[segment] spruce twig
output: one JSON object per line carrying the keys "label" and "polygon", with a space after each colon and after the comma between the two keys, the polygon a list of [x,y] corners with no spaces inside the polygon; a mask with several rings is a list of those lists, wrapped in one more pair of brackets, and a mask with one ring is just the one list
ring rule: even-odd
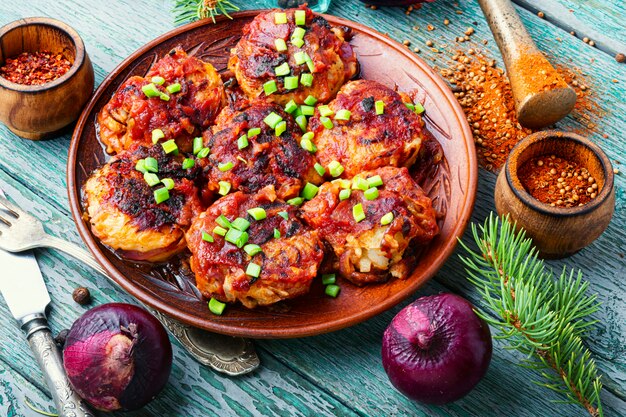
{"label": "spruce twig", "polygon": [[474,251],[461,242],[468,255],[461,257],[469,276],[469,281],[476,287],[489,308],[498,318],[485,311],[476,311],[480,316],[502,333],[497,337],[509,340],[511,348],[519,351],[527,357],[521,365],[538,371],[545,380],[536,383],[566,396],[567,402],[580,404],[593,417],[603,417],[600,393],[602,386],[595,362],[582,340],[591,325],[596,323],[588,318],[599,309],[596,295],[587,295],[588,283],[582,280],[582,273],[564,268],[557,279],[537,256],[537,251],[523,231],[517,232],[506,216],[503,220],[492,213],[482,226],[472,225],[473,236],[479,251]]}
{"label": "spruce twig", "polygon": [[209,18],[215,23],[215,16],[221,14],[222,14],[232,19],[228,12],[240,10],[237,6],[228,0],[175,0],[172,12],[174,15],[174,23],[178,25],[202,19]]}

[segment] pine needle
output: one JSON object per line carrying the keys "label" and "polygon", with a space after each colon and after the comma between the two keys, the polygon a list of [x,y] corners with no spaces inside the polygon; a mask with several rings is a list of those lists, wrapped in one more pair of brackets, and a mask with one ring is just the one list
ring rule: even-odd
{"label": "pine needle", "polygon": [[515,226],[509,222],[508,216],[502,219],[492,213],[482,226],[472,225],[472,232],[479,251],[474,251],[462,242],[462,246],[469,254],[460,257],[468,272],[468,280],[476,287],[491,312],[477,310],[478,314],[499,330],[501,334],[494,337],[508,340],[511,348],[527,356],[520,365],[537,371],[545,380],[534,382],[567,397],[563,402],[579,404],[593,417],[603,417],[600,395],[602,386],[595,362],[582,340],[595,322],[589,317],[599,309],[596,295],[586,295],[589,285],[582,280],[582,273],[564,268],[558,277],[539,259],[530,239],[525,237],[524,231],[516,232]]}
{"label": "pine needle", "polygon": [[239,7],[227,0],[175,0],[172,12],[174,15],[174,23],[178,25],[198,20],[210,18],[215,24],[215,16],[221,14],[222,14],[231,19],[232,19],[228,12],[238,11]]}

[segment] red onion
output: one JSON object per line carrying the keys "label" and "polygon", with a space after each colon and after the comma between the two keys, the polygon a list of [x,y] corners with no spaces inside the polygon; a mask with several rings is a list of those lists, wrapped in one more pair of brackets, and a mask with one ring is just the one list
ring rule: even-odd
{"label": "red onion", "polygon": [[400,311],[394,318],[383,335],[382,356],[383,366],[391,382],[397,389],[408,397],[424,403],[435,404],[443,404],[460,399],[473,389],[486,373],[492,354],[492,342],[489,328],[485,322],[476,315],[471,304],[466,300],[454,294],[441,294],[433,296],[420,298]]}
{"label": "red onion", "polygon": [[112,303],[99,306],[88,311],[73,324],[67,336],[64,349],[64,366],[71,384],[79,395],[94,407],[103,411],[132,410],[142,407],[154,398],[164,387],[169,377],[172,363],[172,348],[167,333],[159,321],[144,309],[128,304]]}

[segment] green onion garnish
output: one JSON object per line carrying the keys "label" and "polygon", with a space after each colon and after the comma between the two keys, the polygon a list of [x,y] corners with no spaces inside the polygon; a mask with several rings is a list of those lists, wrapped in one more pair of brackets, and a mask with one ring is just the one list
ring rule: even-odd
{"label": "green onion garnish", "polygon": [[284,39],[278,38],[279,39],[275,39],[275,46],[278,52],[282,52],[287,51],[288,48]]}
{"label": "green onion garnish", "polygon": [[202,240],[208,242],[213,243],[214,241],[214,239],[212,235],[205,231],[202,231]]}
{"label": "green onion garnish", "polygon": [[164,93],[160,93],[159,98],[164,101],[168,101],[170,100],[170,96]]}
{"label": "green onion garnish", "polygon": [[230,228],[224,237],[225,240],[235,245],[239,248],[241,248],[248,242],[249,236],[247,232],[238,230],[234,228]]}
{"label": "green onion garnish", "polygon": [[151,84],[144,85],[142,88],[143,93],[148,97],[159,97],[162,93],[159,91],[154,83],[149,83]]}
{"label": "green onion garnish", "polygon": [[313,80],[313,75],[309,73],[303,73],[300,78],[300,82],[303,86],[310,87],[312,86]]}
{"label": "green onion garnish", "polygon": [[226,229],[219,226],[215,226],[214,230],[213,228],[213,233],[220,236],[225,236],[227,232],[227,230]]}
{"label": "green onion garnish", "polygon": [[298,48],[303,46],[304,44],[304,40],[299,38],[293,38],[292,37],[291,42],[294,46],[298,47]]}
{"label": "green onion garnish", "polygon": [[208,304],[209,305],[209,309],[213,314],[218,315],[222,315],[223,311],[225,310],[226,304],[219,301],[213,298],[211,298]]}
{"label": "green onion garnish", "polygon": [[290,219],[289,218],[288,212],[286,211],[281,211],[277,213],[279,216],[286,220]]}
{"label": "green onion garnish", "polygon": [[145,173],[147,172],[147,170],[145,166],[145,160],[143,159],[139,159],[136,164],[134,169],[140,172]]}
{"label": "green onion garnish", "polygon": [[326,129],[331,129],[334,127],[333,122],[327,117],[323,117],[322,115],[319,120]]}
{"label": "green onion garnish", "polygon": [[292,115],[295,117],[299,116],[303,114],[301,109],[299,105],[298,107]]}
{"label": "green onion garnish", "polygon": [[367,179],[367,180],[369,187],[376,187],[381,186],[383,185],[383,181],[380,175],[376,175]]}
{"label": "green onion garnish", "polygon": [[276,228],[274,228],[273,235],[275,239],[279,239],[281,236],[281,235],[280,231]]}
{"label": "green onion garnish", "polygon": [[309,106],[314,106],[318,101],[314,96],[310,95],[304,100],[304,103]]}
{"label": "green onion garnish", "polygon": [[158,85],[162,85],[165,83],[165,79],[163,77],[159,76],[155,76],[151,78],[151,82]]}
{"label": "green onion garnish", "polygon": [[306,132],[308,123],[307,119],[305,115],[299,115],[301,116],[297,116],[295,120],[296,122],[303,132]]}
{"label": "green onion garnish", "polygon": [[162,143],[163,150],[164,150],[166,154],[168,154],[172,153],[175,155],[179,154],[178,153],[178,148],[176,142],[172,139]]}
{"label": "green onion garnish", "polygon": [[361,203],[359,203],[354,206],[353,207],[353,217],[356,222],[359,222],[365,219],[365,213],[363,207]]}
{"label": "green onion garnish", "polygon": [[322,105],[318,107],[318,110],[321,116],[324,117],[328,117],[333,115],[334,113],[334,111],[327,105]]}
{"label": "green onion garnish", "polygon": [[336,298],[338,295],[340,291],[340,287],[338,285],[330,284],[331,285],[327,285],[325,289],[325,294],[331,297]]}
{"label": "green onion garnish", "polygon": [[223,172],[229,171],[229,170],[233,168],[234,165],[232,161],[229,161],[225,163],[218,163],[218,169]]}
{"label": "green onion garnish", "polygon": [[169,191],[164,187],[162,188],[156,189],[154,192],[154,197],[157,204],[159,204],[163,202],[168,200],[170,196],[169,195]]}
{"label": "green onion garnish", "polygon": [[165,178],[161,180],[161,182],[168,190],[172,190],[175,186],[175,183],[173,179],[169,178]]}
{"label": "green onion garnish", "polygon": [[377,115],[381,115],[384,113],[385,103],[381,100],[379,100],[375,102],[375,110]]}
{"label": "green onion garnish", "polygon": [[320,176],[324,176],[325,172],[325,171],[324,167],[320,164],[319,163],[315,163],[314,167],[316,171]]}
{"label": "green onion garnish", "polygon": [[286,121],[283,120],[276,125],[275,130],[275,134],[278,138],[279,137],[285,132],[287,128]]}
{"label": "green onion garnish", "polygon": [[255,244],[248,244],[243,247],[243,248],[246,253],[251,257],[261,252],[262,250],[260,246]]}
{"label": "green onion garnish", "polygon": [[296,197],[286,201],[287,204],[295,206],[300,206],[304,201],[305,200],[301,197]]}
{"label": "green onion garnish", "polygon": [[339,193],[339,197],[340,201],[346,200],[346,199],[350,198],[351,194],[351,190],[349,189],[341,189]]}
{"label": "green onion garnish", "polygon": [[306,23],[306,12],[303,10],[297,10],[294,12],[295,24],[299,26],[304,26]]}
{"label": "green onion garnish", "polygon": [[301,193],[301,197],[306,198],[304,199],[310,200],[314,198],[317,194],[319,189],[319,187],[311,183],[307,182],[303,189]]}
{"label": "green onion garnish", "polygon": [[250,262],[247,267],[246,271],[246,275],[253,276],[251,277],[257,278],[259,277],[261,270],[261,266],[257,264]]}
{"label": "green onion garnish", "polygon": [[377,188],[376,187],[372,187],[365,191],[364,190],[364,195],[367,200],[374,200],[379,197],[379,192]]}
{"label": "green onion garnish", "polygon": [[297,110],[298,109],[298,105],[296,104],[294,100],[290,100],[285,106],[284,111],[290,114],[291,114]]}
{"label": "green onion garnish", "polygon": [[227,229],[231,227],[231,223],[225,215],[221,214],[220,216],[215,219],[216,223],[222,227],[226,228]]}
{"label": "green onion garnish", "polygon": [[147,173],[144,173],[144,179],[149,186],[151,187],[160,183],[161,182],[157,175],[153,173],[149,172],[145,172]]}
{"label": "green onion garnish", "polygon": [[242,231],[246,231],[249,227],[250,226],[250,222],[246,219],[239,217],[237,218],[231,222],[231,226],[236,229]]}
{"label": "green onion garnish", "polygon": [[382,216],[380,223],[381,221],[381,225],[387,225],[391,223],[393,221],[394,217],[393,213],[391,212],[389,212]]}
{"label": "green onion garnish", "polygon": [[342,120],[346,121],[350,120],[351,114],[352,113],[348,110],[343,109],[338,111],[337,112],[334,118],[336,120]]}
{"label": "green onion garnish", "polygon": [[287,90],[291,90],[299,88],[298,87],[298,77],[296,76],[288,76],[284,78],[284,86]]}
{"label": "green onion garnish", "polygon": [[260,207],[256,207],[247,210],[248,213],[254,220],[259,221],[265,219],[267,216],[265,209],[264,209]]}
{"label": "green onion garnish", "polygon": [[164,132],[160,129],[153,129],[151,133],[152,139],[152,143],[155,144],[161,139],[165,137],[165,136]]}
{"label": "green onion garnish", "polygon": [[296,39],[303,39],[306,33],[306,31],[305,29],[300,27],[296,27],[292,33],[291,37],[292,41]]}
{"label": "green onion garnish", "polygon": [[219,189],[218,193],[223,196],[227,195],[230,191],[231,189],[231,185],[229,182],[223,181],[219,181]]}
{"label": "green onion garnish", "polygon": [[260,134],[261,132],[261,128],[255,127],[256,128],[251,128],[249,129],[247,134],[248,138],[251,138]]}
{"label": "green onion garnish", "polygon": [[195,162],[194,159],[190,158],[185,158],[183,161],[182,165],[182,169],[187,169],[192,168],[195,166]]}
{"label": "green onion garnish", "polygon": [[317,151],[316,147],[310,139],[303,136],[303,137],[300,142],[300,146],[307,151],[311,153],[313,153]]}
{"label": "green onion garnish", "polygon": [[315,66],[312,60],[308,54],[305,57],[306,63],[308,68],[311,73],[314,73],[315,71]]}
{"label": "green onion garnish", "polygon": [[410,103],[404,103],[407,108],[412,111],[415,111],[415,107],[414,104]]}
{"label": "green onion garnish", "polygon": [[283,121],[283,118],[279,115],[274,112],[272,112],[265,117],[264,121],[271,129],[275,129],[277,124],[282,121]]}
{"label": "green onion garnish", "polygon": [[339,179],[338,179],[331,181],[334,183],[338,183],[342,189],[350,189],[352,184],[351,180]]}
{"label": "green onion garnish", "polygon": [[336,280],[336,274],[332,273],[333,274],[323,274],[322,277],[322,284],[325,285],[335,284]]}
{"label": "green onion garnish", "polygon": [[204,147],[198,152],[197,157],[199,158],[203,158],[207,157],[210,151],[210,148],[206,147]]}
{"label": "green onion garnish", "polygon": [[303,105],[299,107],[303,115],[307,116],[311,116],[314,115],[315,111],[315,107],[308,105]]}
{"label": "green onion garnish", "polygon": [[415,103],[414,105],[414,109],[415,113],[420,114],[424,112],[425,110],[425,109],[421,103]]}
{"label": "green onion garnish", "polygon": [[238,149],[240,150],[245,148],[249,145],[248,138],[246,134],[245,134],[241,136],[240,136],[237,141]]}
{"label": "green onion garnish", "polygon": [[275,80],[270,80],[263,84],[263,88],[266,95],[270,95],[278,90]]}
{"label": "green onion garnish", "polygon": [[338,161],[334,160],[329,163],[328,168],[330,173],[333,177],[337,177],[341,175],[344,171],[344,168]]}
{"label": "green onion garnish", "polygon": [[282,12],[276,12],[274,15],[275,24],[286,24],[287,22],[287,17],[286,13]]}
{"label": "green onion garnish", "polygon": [[287,62],[284,62],[284,63],[274,68],[276,76],[283,76],[288,75],[291,71],[291,70]]}
{"label": "green onion garnish", "polygon": [[173,94],[181,91],[181,84],[179,83],[175,83],[167,86],[166,89],[169,92],[167,93]]}
{"label": "green onion garnish", "polygon": [[365,191],[370,188],[368,181],[359,176],[357,176],[353,178],[352,183],[352,189],[359,189],[363,191]]}
{"label": "green onion garnish", "polygon": [[299,52],[294,53],[294,57],[296,64],[297,65],[301,65],[305,63],[306,62],[305,53],[306,52],[301,51],[297,51]]}
{"label": "green onion garnish", "polygon": [[203,147],[203,141],[202,137],[195,137],[193,140],[193,154],[196,155],[200,152]]}
{"label": "green onion garnish", "polygon": [[156,159],[152,157],[146,157],[144,161],[144,166],[146,171],[156,173],[158,172],[158,163]]}

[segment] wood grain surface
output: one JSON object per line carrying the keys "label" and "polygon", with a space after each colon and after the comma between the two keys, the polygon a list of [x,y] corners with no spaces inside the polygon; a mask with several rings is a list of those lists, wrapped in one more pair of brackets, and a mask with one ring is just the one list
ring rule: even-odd
{"label": "wood grain surface", "polygon": [[[427,406],[413,403],[395,391],[388,382],[380,361],[382,331],[402,305],[352,328],[312,338],[255,342],[263,363],[259,371],[241,378],[225,378],[197,364],[176,344],[173,375],[163,394],[146,408],[127,416],[321,416],[325,415],[356,416],[582,416],[579,407],[554,403],[560,397],[533,384],[536,373],[514,366],[519,357],[496,341],[492,364],[484,380],[466,398],[446,406]],[[617,64],[612,56],[586,44],[555,25],[523,9],[517,9],[539,47],[546,52],[553,63],[581,68],[605,116],[588,119],[576,112],[558,124],[557,128],[580,132],[599,144],[622,172],[615,177],[616,213],[606,232],[593,244],[569,259],[548,262],[556,270],[566,265],[580,267],[604,306],[596,315],[599,322],[588,341],[604,377],[603,397],[606,416],[626,416],[626,194],[624,133],[626,66]],[[81,34],[94,64],[97,85],[124,58],[145,43],[172,28],[169,1],[153,0],[122,1],[41,0],[30,2],[12,2],[0,1],[0,26],[25,16],[50,16],[67,22]],[[10,198],[42,220],[50,233],[77,243],[81,242],[69,213],[65,180],[65,167],[70,132],[36,144],[20,139],[0,125],[0,185]],[[483,48],[498,59],[497,49],[475,1],[465,0],[456,3],[440,0],[406,16],[403,9],[367,10],[359,0],[334,1],[329,13],[364,23],[400,41],[409,40],[433,66],[444,65],[458,46],[452,40],[470,26],[477,29],[473,39],[489,41]],[[48,391],[21,334],[4,303],[0,303],[0,415],[39,417],[24,404],[25,397],[43,410],[51,410]],[[116,289],[90,269],[55,251],[37,250],[36,255],[52,296],[51,323],[55,331],[68,327],[85,309],[72,302],[71,291],[81,283],[90,286],[96,304],[112,301],[133,302],[131,298]],[[560,4],[575,10],[575,15],[587,25],[618,40],[626,17],[624,6],[615,1],[551,0],[541,4]],[[479,304],[477,292],[466,282],[459,260],[454,255],[435,278],[413,297],[451,290]],[[493,208],[494,173],[481,171],[473,221],[481,222]],[[269,5],[269,1],[237,2],[253,9]],[[431,39],[440,53],[431,51],[424,43]],[[436,30],[426,31],[426,25],[432,24]],[[450,19],[450,26],[444,26],[442,19]],[[586,128],[590,122],[597,126],[591,130]]]}

